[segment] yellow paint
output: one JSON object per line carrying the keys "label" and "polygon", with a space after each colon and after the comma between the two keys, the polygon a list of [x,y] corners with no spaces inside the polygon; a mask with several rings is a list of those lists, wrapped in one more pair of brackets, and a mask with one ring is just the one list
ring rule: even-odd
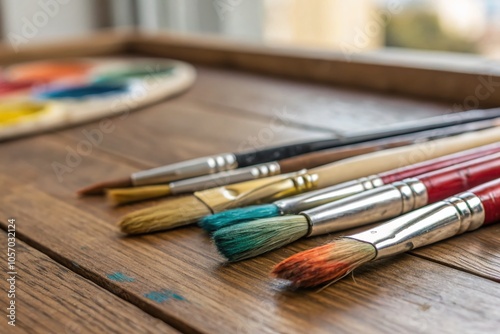
{"label": "yellow paint", "polygon": [[41,103],[23,102],[4,102],[0,104],[0,126],[10,125],[32,120],[50,111],[50,105]]}

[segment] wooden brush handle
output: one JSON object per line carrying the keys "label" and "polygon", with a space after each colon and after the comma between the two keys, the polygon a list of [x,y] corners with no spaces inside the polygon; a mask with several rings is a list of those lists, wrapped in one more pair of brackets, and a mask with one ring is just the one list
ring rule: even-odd
{"label": "wooden brush handle", "polygon": [[467,190],[471,188],[500,177],[500,152],[491,156],[480,158],[421,175],[417,177],[427,188],[428,199],[428,203],[434,203],[453,195]]}
{"label": "wooden brush handle", "polygon": [[318,176],[318,188],[323,188],[346,181],[417,163],[446,155],[500,141],[500,127],[497,127],[489,129],[436,140],[423,143],[380,151],[346,159],[323,166],[309,170],[309,173],[316,173]]}
{"label": "wooden brush handle", "polygon": [[485,220],[483,223],[483,225],[491,224],[500,221],[500,179],[496,179],[496,180],[489,182],[474,188],[469,191],[473,193],[480,198],[483,206],[485,210]]}
{"label": "wooden brush handle", "polygon": [[444,168],[467,161],[486,156],[499,152],[500,152],[500,143],[496,143],[465,151],[442,157],[400,168],[379,174],[379,176],[385,184],[392,183],[396,181],[401,180]]}
{"label": "wooden brush handle", "polygon": [[305,168],[308,169],[355,156],[378,151],[390,148],[398,147],[411,144],[415,141],[408,139],[404,140],[388,140],[372,142],[368,144],[360,144],[347,146],[342,148],[325,150],[306,154],[296,157],[285,159],[279,161],[280,168],[282,173],[288,173],[300,170]]}

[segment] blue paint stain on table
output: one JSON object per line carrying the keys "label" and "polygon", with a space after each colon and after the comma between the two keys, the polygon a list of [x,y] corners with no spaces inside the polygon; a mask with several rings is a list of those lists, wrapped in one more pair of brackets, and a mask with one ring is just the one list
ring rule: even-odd
{"label": "blue paint stain on table", "polygon": [[158,303],[162,303],[171,299],[181,301],[185,301],[186,299],[182,296],[172,291],[166,289],[159,291],[152,291],[143,295],[149,299]]}
{"label": "blue paint stain on table", "polygon": [[134,282],[135,280],[135,279],[124,274],[120,272],[114,272],[116,273],[109,274],[106,276],[110,279],[114,281],[121,282]]}

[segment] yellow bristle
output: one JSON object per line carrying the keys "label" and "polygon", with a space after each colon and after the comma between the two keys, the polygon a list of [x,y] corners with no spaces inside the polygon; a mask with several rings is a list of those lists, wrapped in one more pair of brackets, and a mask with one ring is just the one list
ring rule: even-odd
{"label": "yellow bristle", "polygon": [[136,211],[126,215],[119,221],[118,226],[123,233],[130,234],[139,234],[165,230],[190,224],[195,222],[201,218],[212,213],[206,205],[194,196],[191,195],[180,198],[175,198],[152,207]]}
{"label": "yellow bristle", "polygon": [[153,186],[144,186],[140,187],[124,188],[110,189],[106,190],[106,195],[109,202],[113,205],[119,205],[129,203],[166,196],[170,195],[170,187],[167,185],[155,185]]}

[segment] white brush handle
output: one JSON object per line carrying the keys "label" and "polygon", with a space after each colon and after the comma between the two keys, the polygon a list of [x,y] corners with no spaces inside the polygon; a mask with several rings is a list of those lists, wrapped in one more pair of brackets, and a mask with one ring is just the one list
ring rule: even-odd
{"label": "white brush handle", "polygon": [[334,185],[339,183],[369,175],[376,174],[385,171],[398,168],[450,154],[480,146],[500,141],[500,127],[494,128],[455,136],[417,144],[370,153],[359,156],[346,159],[309,170],[309,174],[318,173],[318,180],[317,187],[322,188]]}

